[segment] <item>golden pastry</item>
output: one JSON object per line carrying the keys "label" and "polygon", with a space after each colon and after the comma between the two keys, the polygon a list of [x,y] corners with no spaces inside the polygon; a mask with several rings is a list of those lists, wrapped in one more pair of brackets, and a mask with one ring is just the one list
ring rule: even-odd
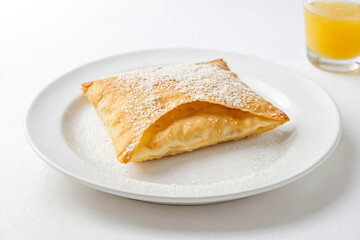
{"label": "golden pastry", "polygon": [[123,163],[131,162],[139,162],[185,152],[226,141],[238,139],[270,130],[290,120],[287,115],[255,93],[233,73],[222,59],[217,59],[209,62],[190,64],[169,65],[143,69],[127,72],[108,78],[82,84],[83,92],[96,109],[107,129],[112,139],[118,160]]}

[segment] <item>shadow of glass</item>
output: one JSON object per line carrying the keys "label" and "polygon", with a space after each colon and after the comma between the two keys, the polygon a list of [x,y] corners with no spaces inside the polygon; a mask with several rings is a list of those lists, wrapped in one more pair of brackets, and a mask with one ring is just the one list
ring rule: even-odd
{"label": "shadow of glass", "polygon": [[[341,139],[337,148],[331,157],[320,167],[305,177],[291,184],[276,190],[251,197],[225,203],[199,206],[178,206],[160,205],[122,198],[91,189],[70,181],[59,181],[67,185],[59,187],[58,191],[50,191],[59,197],[47,196],[52,199],[58,199],[59,204],[69,204],[77,209],[78,214],[91,212],[100,221],[107,225],[116,227],[120,224],[124,225],[172,231],[203,231],[210,232],[233,231],[242,231],[270,227],[295,222],[323,211],[330,205],[342,197],[351,179],[352,166],[354,162],[353,155],[353,147],[344,134]],[[62,199],[63,194],[68,196]]]}

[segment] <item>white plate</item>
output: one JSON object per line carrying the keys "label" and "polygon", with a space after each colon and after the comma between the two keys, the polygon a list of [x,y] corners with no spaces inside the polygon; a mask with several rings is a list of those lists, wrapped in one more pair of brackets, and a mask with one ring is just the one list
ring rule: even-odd
{"label": "white plate", "polygon": [[[26,118],[26,133],[30,144],[36,153],[48,164],[63,173],[95,189],[130,198],[160,203],[177,204],[200,204],[226,201],[256,194],[277,188],[298,179],[318,166],[331,154],[337,144],[341,131],[341,119],[336,105],[327,92],[317,84],[301,74],[283,67],[257,59],[235,53],[221,51],[198,49],[162,49],[136,52],[118,55],[91,63],[76,69],[57,79],[39,93],[31,105]],[[257,92],[286,112],[290,118],[290,122],[276,129],[254,137],[222,144],[191,152],[144,163],[131,163],[124,165],[117,162],[109,136],[93,108],[80,91],[80,83],[99,79],[122,71],[164,64],[197,62],[209,60],[222,57],[236,73]]]}

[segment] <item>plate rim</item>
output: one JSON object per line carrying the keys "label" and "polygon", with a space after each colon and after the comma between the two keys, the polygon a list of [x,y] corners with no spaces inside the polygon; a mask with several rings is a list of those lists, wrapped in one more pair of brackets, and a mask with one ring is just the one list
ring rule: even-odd
{"label": "plate rim", "polygon": [[[324,163],[334,151],[340,140],[342,132],[342,120],[340,111],[334,99],[325,88],[308,76],[291,68],[256,57],[249,55],[227,50],[203,48],[155,48],[119,53],[88,62],[72,69],[61,75],[45,85],[41,90],[36,93],[28,107],[25,117],[24,126],[24,131],[26,139],[31,148],[46,164],[72,179],[85,185],[98,190],[127,198],[151,202],[173,204],[197,204],[212,203],[233,200],[262,193],[276,189],[298,180],[311,172]],[[321,158],[317,160],[310,166],[304,170],[301,169],[290,177],[276,181],[269,185],[264,186],[239,192],[201,196],[166,196],[159,194],[153,194],[134,191],[121,190],[99,184],[93,181],[77,175],[66,169],[61,167],[40,151],[36,144],[31,137],[29,132],[30,126],[29,122],[31,111],[36,104],[38,99],[46,90],[59,81],[68,74],[75,71],[92,64],[120,56],[143,53],[158,52],[161,51],[207,51],[238,55],[256,60],[283,68],[294,72],[298,75],[303,76],[308,81],[318,86],[329,98],[335,108],[338,124],[336,138],[332,141],[331,145],[327,151]]]}

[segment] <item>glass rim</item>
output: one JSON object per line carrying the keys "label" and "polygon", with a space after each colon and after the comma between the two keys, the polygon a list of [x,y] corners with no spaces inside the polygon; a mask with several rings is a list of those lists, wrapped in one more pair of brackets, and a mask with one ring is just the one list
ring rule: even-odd
{"label": "glass rim", "polygon": [[318,11],[312,6],[311,7],[311,3],[316,2],[345,2],[359,4],[360,6],[360,0],[303,0],[303,4],[305,8],[312,12],[321,16],[335,18],[333,19],[346,20],[350,20],[359,19],[360,21],[360,11],[359,14],[348,16],[341,16],[330,14],[325,14]]}

